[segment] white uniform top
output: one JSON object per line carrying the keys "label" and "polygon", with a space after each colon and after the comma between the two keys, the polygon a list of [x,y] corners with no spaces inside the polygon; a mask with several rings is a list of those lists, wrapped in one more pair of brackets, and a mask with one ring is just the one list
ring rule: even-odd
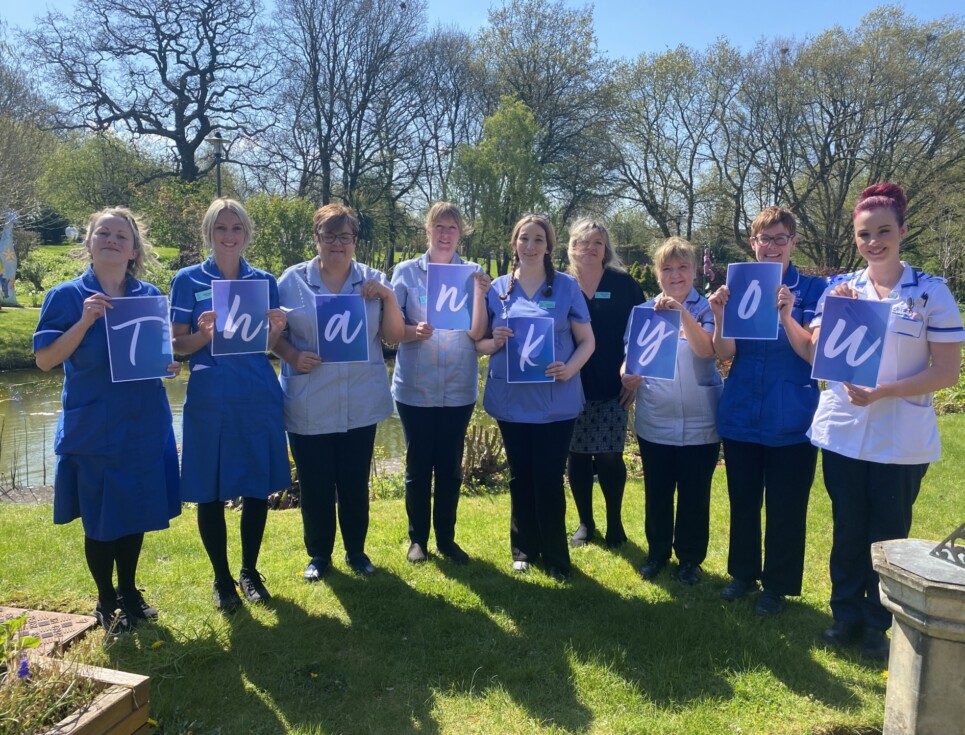
{"label": "white uniform top", "polygon": [[[931,394],[882,398],[865,407],[850,404],[843,383],[829,382],[827,389],[823,391],[808,434],[814,445],[851,458],[886,464],[925,464],[940,458],[940,442]],[[917,374],[928,367],[930,358],[928,342],[960,343],[965,340],[961,316],[954,298],[942,278],[917,271],[904,262],[904,273],[894,291],[886,299],[879,299],[874,287],[868,279],[866,269],[834,278],[820,300],[812,326],[820,326],[826,297],[837,284],[848,283],[862,299],[879,300],[892,305],[878,380],[879,384],[890,383]]]}

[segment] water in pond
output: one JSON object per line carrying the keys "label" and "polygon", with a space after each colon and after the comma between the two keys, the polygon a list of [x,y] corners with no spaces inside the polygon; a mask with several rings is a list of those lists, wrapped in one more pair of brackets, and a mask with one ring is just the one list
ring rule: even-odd
{"label": "water in pond", "polygon": [[[55,461],[53,450],[53,438],[61,406],[63,373],[60,368],[47,373],[35,369],[0,372],[0,486],[20,485],[29,486],[53,484]],[[404,441],[399,417],[395,413],[388,420],[379,423],[375,447],[387,458],[404,456]],[[181,441],[181,412],[186,391],[188,371],[184,369],[179,377],[164,381],[173,415],[176,438],[179,445]]]}

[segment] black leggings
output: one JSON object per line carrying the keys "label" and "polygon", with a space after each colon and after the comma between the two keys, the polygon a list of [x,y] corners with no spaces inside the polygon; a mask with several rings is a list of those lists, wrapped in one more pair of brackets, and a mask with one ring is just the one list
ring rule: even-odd
{"label": "black leggings", "polygon": [[579,516],[579,522],[592,530],[595,526],[593,515],[593,487],[594,473],[598,478],[606,505],[607,525],[607,536],[623,534],[622,505],[627,474],[622,452],[611,452],[594,454],[570,452],[568,457],[567,474],[573,497]]}
{"label": "black leggings", "polygon": [[112,541],[101,541],[85,536],[85,554],[88,566],[96,586],[101,607],[111,611],[117,606],[117,594],[115,590],[113,578],[115,565],[117,570],[117,591],[130,592],[136,589],[135,577],[144,535],[144,533],[127,535]]}
{"label": "black leggings", "polygon": [[[201,538],[214,572],[216,580],[233,579],[227,559],[227,538],[224,501],[219,500],[198,504],[198,525]],[[257,498],[245,497],[243,501],[241,522],[242,568],[249,570],[256,569],[266,523],[268,510],[267,500]]]}

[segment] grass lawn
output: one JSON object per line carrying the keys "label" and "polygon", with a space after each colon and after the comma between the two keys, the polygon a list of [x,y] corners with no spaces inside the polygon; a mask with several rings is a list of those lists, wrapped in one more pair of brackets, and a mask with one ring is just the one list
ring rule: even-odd
{"label": "grass lawn", "polygon": [[34,359],[32,349],[32,339],[39,317],[40,309],[5,307],[0,310],[0,356],[0,370],[19,369],[34,366]]}
{"label": "grass lawn", "polygon": [[[725,581],[728,516],[723,470],[719,467],[713,493],[712,539],[704,582],[691,589],[673,580],[674,565],[653,584],[641,581],[635,570],[644,560],[642,484],[637,478],[629,483],[624,516],[631,542],[617,553],[596,545],[574,552],[574,579],[562,587],[539,571],[513,576],[508,548],[508,495],[465,498],[460,507],[459,540],[474,559],[464,568],[436,559],[416,568],[405,561],[407,538],[403,501],[374,501],[368,551],[380,571],[371,579],[354,578],[340,558],[324,581],[312,586],[299,578],[305,559],[298,511],[271,512],[260,567],[276,600],[268,607],[247,607],[226,620],[212,608],[210,569],[197,534],[195,510],[188,507],[170,530],[147,535],[140,576],[147,598],[161,609],[161,619],[111,643],[107,653],[115,667],[152,676],[152,713],[159,733],[668,733],[811,733],[829,735],[880,732],[887,677],[880,665],[866,664],[856,654],[825,651],[817,641],[828,622],[830,507],[819,475],[811,498],[804,593],[779,619],[759,619],[748,600],[727,605],[717,595]],[[84,565],[80,524],[54,528],[49,507],[0,505],[0,601],[16,605],[88,613],[94,605],[93,587]],[[929,470],[917,506],[913,536],[938,540],[965,519],[965,415],[943,416],[944,459]],[[237,572],[239,514],[229,513],[230,554]],[[605,524],[598,495],[598,524]]]}

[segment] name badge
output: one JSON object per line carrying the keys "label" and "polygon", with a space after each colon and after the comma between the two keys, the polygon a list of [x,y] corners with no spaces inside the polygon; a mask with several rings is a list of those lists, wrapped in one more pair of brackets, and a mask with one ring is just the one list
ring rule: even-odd
{"label": "name badge", "polygon": [[555,308],[555,300],[552,301],[548,300],[542,300],[538,302],[538,306],[542,309],[549,310]]}
{"label": "name badge", "polygon": [[211,299],[212,295],[212,289],[209,289],[201,291],[195,293],[195,298],[196,302],[198,302]]}
{"label": "name badge", "polygon": [[907,316],[900,316],[895,318],[891,326],[890,331],[898,334],[915,338],[920,338],[924,327],[924,321]]}
{"label": "name badge", "polygon": [[594,295],[594,299],[611,299],[611,292],[597,291]]}
{"label": "name badge", "polygon": [[422,293],[419,297],[419,304],[424,306],[427,302],[427,295]]}

